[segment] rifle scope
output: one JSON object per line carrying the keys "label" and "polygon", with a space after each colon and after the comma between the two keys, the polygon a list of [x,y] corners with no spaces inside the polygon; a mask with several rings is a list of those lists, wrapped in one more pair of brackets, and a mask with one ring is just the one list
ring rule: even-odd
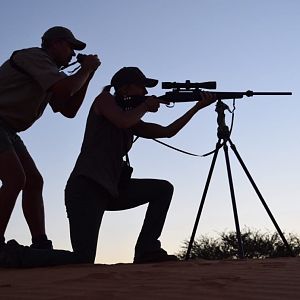
{"label": "rifle scope", "polygon": [[216,89],[216,83],[215,81],[201,82],[190,82],[190,80],[186,80],[186,82],[185,83],[171,82],[162,82],[162,89],[186,89],[184,90],[193,89],[197,89],[201,88],[208,89]]}

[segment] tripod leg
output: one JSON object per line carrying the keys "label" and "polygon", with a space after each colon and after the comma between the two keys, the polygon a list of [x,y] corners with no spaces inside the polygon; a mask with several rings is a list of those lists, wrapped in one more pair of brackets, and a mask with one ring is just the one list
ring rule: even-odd
{"label": "tripod leg", "polygon": [[280,228],[271,212],[264,199],[258,188],[255,183],[251,175],[243,161],[237,150],[235,146],[229,138],[228,142],[229,141],[231,148],[235,154],[243,169],[252,185],[259,198],[268,214],[274,225],[283,242],[290,253],[293,257],[293,252],[283,234]]}
{"label": "tripod leg", "polygon": [[196,218],[191,236],[186,254],[185,260],[188,260],[190,256],[190,254],[194,240],[198,225],[202,211],[207,193],[212,175],[217,157],[219,149],[220,149],[221,140],[219,139],[216,145],[215,151],[214,154],[209,171],[204,190],[202,196],[201,201]]}
{"label": "tripod leg", "polygon": [[244,252],[240,229],[238,215],[235,197],[233,182],[231,170],[229,157],[228,152],[228,147],[226,143],[225,143],[223,147],[225,156],[227,171],[229,183],[230,190],[232,203],[233,210],[235,223],[237,236],[238,244],[238,254],[239,258],[244,258]]}

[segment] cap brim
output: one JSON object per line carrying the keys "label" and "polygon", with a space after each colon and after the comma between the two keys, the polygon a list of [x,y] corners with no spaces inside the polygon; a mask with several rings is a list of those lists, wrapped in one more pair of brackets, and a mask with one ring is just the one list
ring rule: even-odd
{"label": "cap brim", "polygon": [[80,41],[76,39],[74,40],[69,41],[72,45],[74,50],[82,50],[86,47],[86,43]]}
{"label": "cap brim", "polygon": [[145,87],[149,87],[150,88],[154,87],[158,84],[158,80],[149,78],[146,78],[145,83]]}

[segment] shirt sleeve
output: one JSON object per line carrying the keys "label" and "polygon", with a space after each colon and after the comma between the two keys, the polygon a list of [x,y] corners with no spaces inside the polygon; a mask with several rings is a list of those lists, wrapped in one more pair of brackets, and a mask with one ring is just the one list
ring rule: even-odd
{"label": "shirt sleeve", "polygon": [[39,48],[29,48],[31,49],[26,49],[18,51],[14,56],[14,60],[15,64],[26,71],[42,88],[42,89],[46,91],[54,84],[58,81],[68,76],[59,70],[55,63],[47,53],[43,50]]}

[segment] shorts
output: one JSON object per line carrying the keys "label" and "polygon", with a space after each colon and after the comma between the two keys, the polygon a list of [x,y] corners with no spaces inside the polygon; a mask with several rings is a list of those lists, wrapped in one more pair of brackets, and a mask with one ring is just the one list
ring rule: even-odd
{"label": "shorts", "polygon": [[0,153],[12,149],[26,149],[26,148],[22,140],[18,134],[13,130],[7,126],[0,120]]}

